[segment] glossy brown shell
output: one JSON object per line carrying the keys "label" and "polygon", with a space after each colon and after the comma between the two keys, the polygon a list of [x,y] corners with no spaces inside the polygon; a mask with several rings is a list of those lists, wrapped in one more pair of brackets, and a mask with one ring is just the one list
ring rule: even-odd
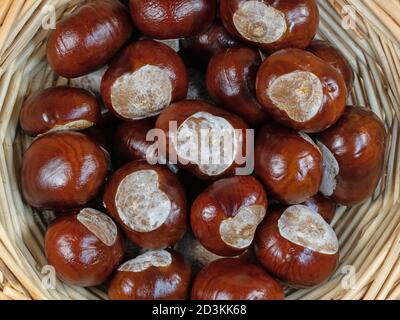
{"label": "glossy brown shell", "polygon": [[21,173],[21,185],[24,198],[31,206],[42,209],[68,209],[85,205],[96,197],[100,191],[106,177],[109,163],[105,153],[93,140],[81,133],[60,131],[47,134],[36,140],[26,152],[23,159]]}
{"label": "glossy brown shell", "polygon": [[207,31],[194,37],[182,39],[181,43],[184,54],[197,66],[206,67],[213,56],[237,45],[239,45],[239,41],[229,34],[220,21],[216,21]]}
{"label": "glossy brown shell", "polygon": [[126,73],[132,73],[144,66],[150,65],[159,67],[167,72],[172,84],[172,102],[184,99],[186,97],[188,88],[188,77],[186,68],[182,60],[178,54],[166,45],[152,40],[141,40],[131,44],[115,58],[106,72],[102,80],[101,87],[101,93],[103,100],[106,105],[116,116],[121,117],[115,110],[112,104],[111,97],[111,88],[115,81]]}
{"label": "glossy brown shell", "polygon": [[83,89],[66,87],[63,86],[46,89],[32,95],[25,101],[20,114],[20,124],[23,131],[30,136],[36,136],[47,132],[55,128],[64,126],[76,121],[84,120],[88,122],[87,126],[93,125],[100,122],[101,114],[100,106],[95,96],[89,92]]}
{"label": "glossy brown shell", "polygon": [[345,113],[338,123],[328,130],[318,135],[317,139],[323,143],[333,154],[338,162],[339,166],[339,174],[337,178],[337,185],[333,195],[332,199],[343,205],[355,205],[368,199],[373,193],[377,185],[383,174],[384,159],[388,136],[383,122],[372,112],[366,108],[358,107],[348,107]]}
{"label": "glossy brown shell", "polygon": [[[258,101],[262,104],[273,118],[277,121],[296,130],[312,133],[320,132],[325,130],[334,124],[341,116],[345,109],[347,97],[347,91],[346,84],[341,74],[334,68],[318,57],[306,51],[297,49],[286,49],[275,53],[267,58],[260,67],[257,77],[256,84],[256,89]],[[297,122],[291,119],[284,110],[280,110],[271,100],[266,93],[266,91],[272,81],[281,76],[291,73],[297,71],[301,71],[310,72],[317,76],[321,81],[323,88],[323,103],[316,115],[306,122]]]}
{"label": "glossy brown shell", "polygon": [[263,127],[260,131],[256,140],[255,161],[255,173],[262,179],[271,195],[280,201],[286,204],[300,204],[318,193],[322,181],[323,167],[323,160],[322,155],[317,147],[303,138],[295,131],[280,126],[276,124],[270,124]]}
{"label": "glossy brown shell", "polygon": [[191,37],[206,31],[211,25],[215,17],[216,11],[216,5],[215,0],[130,0],[130,8],[132,18],[135,24],[140,30],[145,35],[155,39],[174,39]]}
{"label": "glossy brown shell", "polygon": [[331,199],[326,198],[322,194],[318,193],[318,194],[306,200],[303,204],[304,205],[310,208],[322,216],[326,222],[330,224],[333,220],[336,212],[337,204]]}
{"label": "glossy brown shell", "polygon": [[354,84],[354,73],[352,68],[349,62],[339,49],[334,46],[326,41],[316,40],[306,49],[323,60],[327,62],[341,73],[346,83],[348,94],[352,91]]}
{"label": "glossy brown shell", "polygon": [[207,79],[207,86],[210,93],[224,108],[240,116],[252,125],[257,125],[267,121],[267,112],[258,102],[256,96],[255,83],[258,70],[262,62],[260,54],[258,50],[245,47],[235,47],[227,50],[214,56],[211,60],[208,67],[206,79]]}
{"label": "glossy brown shell", "polygon": [[223,257],[234,256],[238,256],[247,250],[247,248],[240,249],[232,247],[224,242],[221,237],[220,230],[221,223],[225,220],[234,217],[242,207],[249,207],[254,205],[263,206],[266,210],[268,206],[267,196],[261,183],[257,181],[254,177],[246,176],[237,176],[220,180],[214,183],[198,196],[192,206],[191,213],[191,222],[192,230],[196,238],[205,248],[213,253]]}
{"label": "glossy brown shell", "polygon": [[317,32],[319,24],[319,10],[315,0],[260,0],[265,4],[274,8],[284,13],[286,18],[287,30],[278,41],[268,44],[259,43],[247,40],[242,36],[236,28],[233,19],[234,15],[242,3],[250,0],[220,0],[220,14],[224,25],[230,33],[243,41],[267,51],[272,52],[282,49],[289,48],[298,48],[303,49],[310,45]]}
{"label": "glossy brown shell", "polygon": [[189,265],[179,253],[175,252],[171,252],[172,258],[172,264],[167,267],[151,267],[144,271],[135,273],[133,272],[127,272],[117,271],[111,282],[108,292],[109,300],[187,300],[190,294],[191,270]]}
{"label": "glossy brown shell", "polygon": [[195,279],[192,290],[191,299],[194,300],[284,300],[284,294],[283,289],[279,283],[267,274],[264,270],[259,267],[239,259],[221,259],[213,262],[201,271]]}
{"label": "glossy brown shell", "polygon": [[[161,113],[156,123],[156,128],[163,130],[167,138],[167,144],[166,149],[175,152],[173,147],[168,147],[171,143],[171,135],[169,131],[169,126],[171,121],[177,123],[177,129],[181,126],[183,122],[193,115],[199,112],[204,112],[209,113],[215,116],[224,118],[231,124],[234,129],[241,130],[243,138],[242,149],[242,155],[246,155],[246,130],[248,129],[248,125],[239,117],[219,108],[212,106],[205,102],[193,100],[185,100],[172,104]],[[235,169],[239,167],[235,162],[221,174],[217,176],[209,176],[200,171],[198,165],[192,164],[183,165],[182,163],[178,165],[203,180],[217,180],[220,178],[232,175],[235,173]],[[173,157],[174,155],[166,153],[168,158]]]}
{"label": "glossy brown shell", "polygon": [[84,287],[95,286],[103,284],[118,266],[122,259],[124,254],[124,240],[120,230],[118,230],[117,239],[114,245],[108,246],[101,241],[97,236],[90,231],[81,223],[77,219],[77,214],[76,213],[65,214],[56,219],[49,227],[46,233],[45,240],[45,250],[48,261],[56,270],[57,276],[63,281],[71,285]]}
{"label": "glossy brown shell", "polygon": [[293,243],[281,236],[278,227],[278,221],[285,209],[280,209],[267,215],[267,217],[259,227],[257,231],[255,242],[255,252],[258,259],[262,265],[271,275],[293,287],[300,288],[308,288],[320,284],[329,278],[335,271],[337,267],[339,258],[339,253],[330,255],[320,253]]}
{"label": "glossy brown shell", "polygon": [[48,62],[57,74],[67,78],[73,78],[85,75],[98,69],[109,62],[110,60],[129,39],[133,33],[133,29],[129,14],[124,5],[117,1],[111,0],[97,0],[88,2],[74,11],[73,13],[57,24],[56,28],[51,34],[48,41],[47,50]]}
{"label": "glossy brown shell", "polygon": [[[161,249],[169,247],[177,243],[183,237],[187,227],[187,206],[185,193],[177,177],[165,167],[158,165],[153,166],[144,161],[135,161],[126,165],[114,173],[106,187],[104,195],[104,204],[107,211],[117,222],[124,231],[129,240],[141,248],[150,249]],[[117,209],[115,199],[119,186],[125,177],[133,173],[142,170],[153,170],[157,172],[159,180],[159,187],[169,198],[171,202],[171,210],[169,216],[162,226],[155,230],[150,232],[138,232],[133,230],[124,223],[120,217]]]}

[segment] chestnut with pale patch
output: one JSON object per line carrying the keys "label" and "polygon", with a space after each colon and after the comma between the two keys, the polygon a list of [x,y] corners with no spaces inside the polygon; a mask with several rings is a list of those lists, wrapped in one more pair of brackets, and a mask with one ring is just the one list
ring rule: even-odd
{"label": "chestnut with pale patch", "polygon": [[238,177],[227,178],[216,182],[202,193],[198,197],[193,204],[191,211],[191,222],[193,233],[200,243],[209,251],[220,256],[237,256],[244,252],[252,243],[257,228],[265,216],[268,203],[266,195],[262,185],[254,177],[236,176]]}
{"label": "chestnut with pale patch", "polygon": [[127,262],[118,269],[109,287],[108,295],[111,300],[184,300],[188,299],[191,279],[191,270],[189,265],[179,253],[172,251],[159,250],[157,251],[150,251],[143,254],[134,259]]}
{"label": "chestnut with pale patch", "polygon": [[293,287],[300,288],[306,288],[315,286],[320,284],[326,280],[333,274],[337,267],[339,256],[339,243],[336,234],[330,225],[316,212],[307,206],[299,205],[295,205],[269,213],[258,229],[255,242],[255,252],[258,260],[269,273],[283,282]]}
{"label": "chestnut with pale patch", "polygon": [[174,245],[183,237],[186,230],[186,197],[178,178],[166,167],[159,165],[149,165],[145,160],[129,163],[114,173],[106,188],[104,195],[104,205],[107,211],[124,230],[128,238],[139,247],[146,249],[163,249]]}
{"label": "chestnut with pale patch", "polygon": [[322,153],[323,157],[323,165],[324,171],[322,182],[320,187],[320,191],[323,195],[328,197],[333,195],[337,185],[337,176],[339,175],[340,171],[339,165],[335,157],[331,151],[322,143],[318,141],[317,143]]}

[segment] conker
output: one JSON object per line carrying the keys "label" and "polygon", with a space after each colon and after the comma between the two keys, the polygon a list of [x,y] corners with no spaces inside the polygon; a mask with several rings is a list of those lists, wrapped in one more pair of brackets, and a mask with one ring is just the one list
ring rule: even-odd
{"label": "conker", "polygon": [[271,52],[287,48],[298,48],[303,49],[310,45],[317,32],[319,21],[319,11],[315,0],[240,0],[220,0],[220,12],[221,18],[226,28],[231,34],[244,41],[261,49]]}
{"label": "conker", "polygon": [[129,13],[124,5],[117,1],[111,0],[94,0],[86,3],[77,9],[69,16],[57,24],[56,28],[50,35],[47,47],[47,55],[49,64],[58,75],[68,78],[72,78],[79,77],[92,72],[100,68],[108,62],[123,46],[129,39],[134,31],[130,20]]}
{"label": "conker", "polygon": [[320,150],[310,137],[302,133],[298,133],[293,130],[272,123],[261,128],[256,141],[255,156],[255,172],[262,180],[273,197],[285,204],[300,204],[318,193],[321,183],[323,175],[323,158]]}
{"label": "conker", "polygon": [[186,97],[188,88],[188,80],[186,68],[182,60],[176,52],[166,45],[152,40],[141,40],[130,45],[120,54],[116,57],[103,77],[101,87],[101,94],[106,105],[114,114],[123,119],[128,120],[139,120],[157,115],[172,102],[184,99]]}
{"label": "conker", "polygon": [[145,161],[136,161],[126,165],[114,173],[106,188],[104,196],[104,204],[107,211],[124,230],[128,238],[139,247],[147,249],[161,249],[169,247],[177,243],[183,236],[186,231],[186,197],[182,187],[176,176],[164,166],[158,165],[151,166]]}
{"label": "conker", "polygon": [[373,193],[382,177],[387,140],[387,133],[383,122],[372,112],[366,108],[349,106],[346,110],[342,118],[331,128],[317,136],[319,146],[324,156],[324,162],[325,172],[321,188],[321,192],[338,203],[346,206],[350,206],[358,204],[368,199]]}
{"label": "conker", "polygon": [[100,106],[94,95],[86,90],[61,86],[43,90],[28,97],[23,106],[20,115],[20,124],[23,131],[30,136],[36,136],[47,132],[51,130],[56,130],[71,129],[82,130],[90,127],[100,122],[101,114]]}
{"label": "conker", "polygon": [[260,52],[255,49],[243,47],[236,47],[227,50],[214,56],[211,60],[208,67],[206,79],[209,92],[220,104],[228,110],[239,115],[251,125],[257,125],[265,122],[267,118],[267,113],[257,100],[255,86],[256,78],[258,70],[262,62]]}
{"label": "conker", "polygon": [[191,280],[191,268],[179,253],[173,251],[159,250],[156,251],[149,251],[138,257],[125,263],[119,268],[111,282],[108,292],[109,300],[186,300],[189,296],[189,288]]}
{"label": "conker", "polygon": [[266,273],[262,268],[241,260],[240,259],[221,259],[213,262],[199,273],[195,279],[192,290],[191,299],[194,300],[284,300],[284,294],[283,289],[280,284]]}
{"label": "conker", "polygon": [[87,136],[76,132],[59,131],[47,134],[34,141],[25,154],[22,163],[21,175],[23,196],[28,203],[35,208],[60,210],[84,206],[98,195],[105,180],[109,163],[107,156],[100,146]]}
{"label": "conker", "polygon": [[246,134],[247,124],[239,117],[201,101],[189,100],[184,100],[170,106],[161,113],[156,123],[156,128],[161,130],[166,134],[168,142],[166,149],[169,159],[177,160],[180,166],[202,179],[207,180],[215,180],[222,177],[234,174],[236,169],[241,166],[246,155]]}
{"label": "conker", "polygon": [[352,91],[354,84],[354,73],[352,67],[349,62],[339,49],[334,46],[326,41],[316,40],[306,49],[323,60],[329,63],[333,67],[338,70],[343,77],[345,81],[348,93]]}
{"label": "conker", "polygon": [[346,105],[347,93],[346,83],[340,73],[328,63],[309,52],[298,49],[286,49],[275,53],[267,58],[260,67],[256,82],[256,89],[258,100],[275,120],[280,123],[300,131],[311,133],[321,132],[333,125],[343,113]]}
{"label": "conker", "polygon": [[303,204],[319,214],[320,214],[325,221],[330,224],[333,220],[335,216],[337,204],[331,199],[326,198],[322,194],[318,193],[318,194],[306,200]]}
{"label": "conker", "polygon": [[220,180],[214,183],[201,194],[198,197],[192,205],[191,214],[191,224],[194,235],[204,247],[213,253],[224,257],[240,255],[249,248],[253,241],[254,235],[258,226],[264,218],[266,213],[268,203],[267,196],[261,183],[257,181],[254,177],[246,176],[237,176]]}
{"label": "conker", "polygon": [[124,240],[120,231],[110,217],[94,209],[86,208],[76,213],[65,214],[56,219],[47,230],[45,238],[45,250],[49,264],[55,268],[57,276],[63,281],[71,285],[79,286],[83,287],[96,286],[104,283],[111,274],[119,265],[124,255]]}
{"label": "conker", "polygon": [[330,277],[337,268],[339,255],[339,245],[337,237],[334,231],[326,221],[317,213],[308,207],[301,205],[296,205],[269,213],[257,231],[255,242],[255,252],[259,261],[266,270],[273,276],[293,287],[300,288],[306,288],[315,286],[322,283]]}
{"label": "conker", "polygon": [[141,32],[147,36],[156,39],[174,39],[191,37],[204,32],[210,27],[215,17],[216,11],[216,5],[215,0],[149,0],[130,0],[130,7],[132,19]]}

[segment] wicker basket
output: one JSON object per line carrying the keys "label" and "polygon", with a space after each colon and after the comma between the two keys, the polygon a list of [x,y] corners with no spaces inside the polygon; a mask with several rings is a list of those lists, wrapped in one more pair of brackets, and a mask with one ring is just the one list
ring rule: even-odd
{"label": "wicker basket", "polygon": [[[400,163],[399,159],[400,55],[400,0],[319,0],[321,15],[320,36],[337,45],[350,61],[357,75],[355,88],[348,103],[370,107],[385,123],[392,139],[386,157],[386,174],[374,196],[362,206],[351,208],[339,208],[334,224],[341,243],[341,263],[339,269],[330,281],[319,287],[309,290],[288,292],[289,299],[400,299]],[[0,0],[0,166],[2,182],[0,186],[0,299],[104,299],[107,295],[100,289],[78,289],[58,282],[55,290],[46,290],[42,284],[42,267],[47,264],[43,251],[43,236],[46,226],[44,219],[22,201],[19,189],[19,168],[23,152],[32,142],[18,131],[18,119],[20,107],[27,95],[44,87],[67,83],[66,79],[59,79],[52,72],[46,61],[45,48],[49,28],[43,28],[54,7],[58,19],[69,12],[82,0]]]}

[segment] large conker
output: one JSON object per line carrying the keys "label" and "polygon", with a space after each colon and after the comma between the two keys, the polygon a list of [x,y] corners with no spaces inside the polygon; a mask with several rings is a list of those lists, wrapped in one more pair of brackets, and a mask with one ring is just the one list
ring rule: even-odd
{"label": "large conker", "polygon": [[317,213],[308,207],[301,205],[296,205],[269,213],[257,231],[255,242],[255,252],[259,261],[268,272],[273,276],[293,287],[304,288],[313,287],[327,280],[333,273],[338,265],[339,253],[339,245],[337,237],[334,231],[326,221]]}
{"label": "large conker", "polygon": [[173,102],[186,98],[188,87],[188,78],[186,68],[182,60],[176,52],[166,45],[152,40],[141,40],[130,45],[116,57],[103,77],[101,87],[101,94],[106,105],[114,114],[123,119],[128,120],[138,120],[158,115],[159,113]]}
{"label": "large conker", "polygon": [[317,136],[319,146],[324,156],[324,176],[321,191],[324,195],[329,197],[338,203],[347,206],[356,205],[368,199],[373,193],[382,177],[387,143],[387,133],[383,122],[371,111],[365,108],[359,107],[347,107],[346,111],[341,119],[331,128]]}
{"label": "large conker", "polygon": [[147,36],[156,39],[174,39],[191,37],[204,32],[210,27],[215,17],[216,11],[216,5],[215,0],[134,0],[130,0],[130,7],[132,19],[141,32]]}
{"label": "large conker", "polygon": [[95,96],[91,93],[82,89],[60,86],[46,89],[32,95],[25,101],[20,114],[20,124],[23,131],[30,136],[36,136],[47,132],[51,130],[61,130],[70,129],[81,130],[86,129],[100,122],[101,114],[101,108]]}
{"label": "large conker", "polygon": [[249,248],[253,241],[254,235],[259,224],[261,223],[265,216],[268,204],[267,196],[261,183],[257,181],[254,177],[246,176],[237,176],[220,180],[214,183],[201,194],[198,197],[192,205],[191,214],[191,224],[194,235],[204,247],[213,253],[223,257],[240,255]]}
{"label": "large conker", "polygon": [[228,31],[238,38],[250,44],[267,51],[275,51],[286,48],[297,48],[304,49],[310,44],[316,35],[319,23],[319,11],[315,0],[220,0],[220,14],[223,22]]}
{"label": "large conker", "polygon": [[56,219],[49,227],[46,233],[45,240],[45,250],[49,264],[55,268],[57,276],[63,281],[69,284],[83,287],[96,286],[104,283],[111,274],[118,266],[122,259],[124,254],[124,239],[120,231],[110,217],[94,209],[86,208],[78,212],[65,214]]}
{"label": "large conker", "polygon": [[208,67],[206,79],[209,92],[223,107],[232,112],[237,114],[247,121],[250,125],[257,125],[266,121],[267,117],[267,113],[257,100],[256,95],[255,84],[258,70],[262,62],[260,52],[255,49],[244,47],[234,47],[227,50],[214,56],[211,60]]}
{"label": "large conker", "polygon": [[189,265],[179,253],[172,251],[159,250],[155,251],[149,251],[125,263],[119,268],[111,282],[108,292],[108,295],[111,300],[186,300],[189,296],[189,288],[191,280],[191,270]]}
{"label": "large conker", "polygon": [[236,169],[242,166],[246,159],[247,152],[246,147],[246,134],[247,124],[239,117],[221,109],[212,106],[202,101],[185,100],[174,104],[164,110],[157,120],[156,128],[162,130],[166,135],[168,143],[166,147],[167,157],[172,162],[177,161],[180,166],[202,179],[215,180],[222,177],[234,174]]}
{"label": "large conker", "polygon": [[256,89],[258,100],[275,120],[294,129],[311,133],[321,132],[333,125],[343,113],[346,105],[347,95],[346,84],[342,75],[328,63],[309,52],[298,49],[286,49],[275,53],[267,58],[260,67],[256,82]]}
{"label": "large conker", "polygon": [[160,165],[150,165],[145,161],[136,161],[126,165],[114,173],[106,188],[104,196],[104,204],[107,211],[123,229],[130,240],[139,247],[147,249],[161,249],[169,247],[177,243],[183,236],[186,231],[187,220],[186,209],[186,197],[183,189],[177,177],[165,167]]}
{"label": "large conker", "polygon": [[24,198],[32,207],[43,209],[67,209],[84,206],[98,195],[105,180],[109,163],[106,153],[89,137],[81,133],[64,131],[57,131],[45,135],[34,141],[25,154],[22,162],[21,177],[22,181],[21,185]]}
{"label": "large conker", "polygon": [[239,259],[234,259],[221,259],[213,262],[201,271],[196,277],[192,289],[191,299],[194,300],[284,300],[284,294],[282,286],[265,272],[262,268]]}
{"label": "large conker", "polygon": [[323,175],[323,158],[320,150],[310,137],[305,134],[280,126],[277,124],[273,123],[264,126],[260,131],[256,140],[255,157],[255,172],[262,180],[273,197],[285,204],[300,204],[318,193],[321,183]]}
{"label": "large conker", "polygon": [[132,24],[127,10],[124,5],[117,1],[113,0],[93,0],[86,3],[74,11],[73,13],[57,24],[56,28],[50,35],[47,47],[47,57],[49,63],[56,73],[63,77],[70,78],[79,77],[92,72],[107,64],[110,60],[130,38],[133,32]]}

